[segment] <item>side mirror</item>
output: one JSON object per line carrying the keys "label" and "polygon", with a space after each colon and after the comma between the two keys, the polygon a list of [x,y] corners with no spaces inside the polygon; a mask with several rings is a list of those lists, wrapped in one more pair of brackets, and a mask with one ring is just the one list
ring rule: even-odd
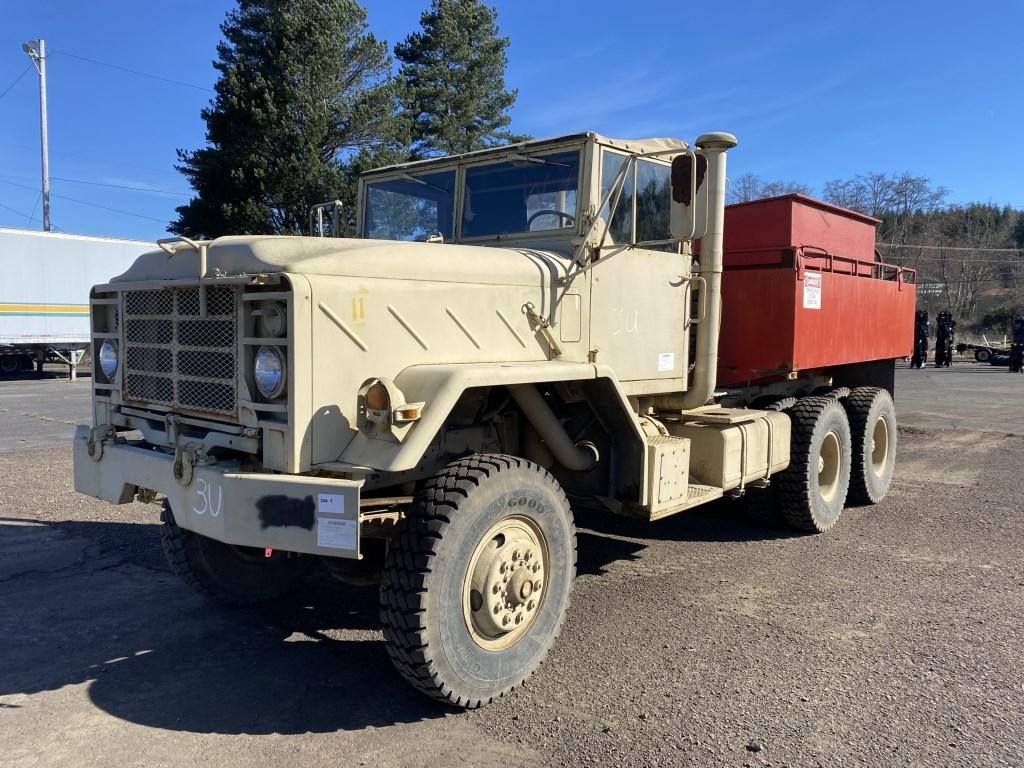
{"label": "side mirror", "polygon": [[696,204],[695,193],[703,184],[708,167],[707,158],[702,154],[696,154],[696,175],[694,175],[694,155],[684,154],[675,156],[672,162],[671,173],[672,202],[670,216],[670,228],[672,236],[688,240],[700,238],[706,226],[706,206]]}
{"label": "side mirror", "polygon": [[692,204],[692,192],[702,186],[707,169],[707,161],[704,155],[697,155],[696,184],[693,183],[693,157],[688,154],[676,156],[672,161],[671,170],[671,181],[673,202],[688,206]]}

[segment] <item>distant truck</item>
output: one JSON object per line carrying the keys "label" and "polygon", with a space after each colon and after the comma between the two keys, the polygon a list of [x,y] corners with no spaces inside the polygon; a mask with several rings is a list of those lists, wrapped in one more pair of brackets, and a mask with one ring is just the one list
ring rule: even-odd
{"label": "distant truck", "polygon": [[563,624],[577,567],[573,507],[597,504],[633,519],[635,527],[726,497],[765,493],[790,525],[806,533],[834,527],[846,503],[878,503],[888,492],[895,462],[894,360],[910,354],[916,289],[913,272],[874,259],[875,219],[796,195],[725,208],[726,154],[737,142],[729,133],[706,133],[692,146],[673,139],[616,140],[585,133],[376,169],[362,176],[356,214],[358,237],[221,237],[211,242],[168,241],[92,291],[93,420],[74,435],[75,489],[113,503],[162,502],[162,543],[172,569],[203,594],[236,605],[271,599],[298,585],[317,559],[343,580],[381,580],[381,617],[387,649],[399,672],[419,690],[447,704],[475,708],[509,692],[537,669]]}
{"label": "distant truck", "polygon": [[123,271],[140,255],[155,248],[152,242],[127,240],[15,229],[0,228],[0,263],[3,267],[4,279],[0,288],[0,376],[11,376],[37,367],[40,371],[44,362],[66,362],[72,377],[90,341],[89,292],[92,285],[106,280],[110,274]]}

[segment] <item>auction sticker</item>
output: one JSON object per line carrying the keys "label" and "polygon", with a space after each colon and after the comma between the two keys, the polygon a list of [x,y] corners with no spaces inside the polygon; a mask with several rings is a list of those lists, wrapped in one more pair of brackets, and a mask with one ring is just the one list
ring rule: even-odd
{"label": "auction sticker", "polygon": [[816,310],[821,308],[822,289],[822,278],[821,273],[806,271],[804,274],[803,289],[803,307],[806,309],[814,309]]}
{"label": "auction sticker", "polygon": [[317,523],[317,546],[325,548],[355,550],[357,546],[356,522],[352,520],[329,518],[318,518]]}

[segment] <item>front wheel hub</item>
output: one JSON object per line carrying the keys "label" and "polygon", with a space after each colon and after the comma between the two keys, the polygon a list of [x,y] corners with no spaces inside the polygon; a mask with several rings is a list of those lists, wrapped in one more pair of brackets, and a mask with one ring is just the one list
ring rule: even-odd
{"label": "front wheel hub", "polygon": [[544,596],[543,583],[548,560],[547,547],[539,527],[529,518],[514,516],[498,522],[483,536],[470,561],[467,571],[464,590],[464,615],[470,635],[479,646],[488,650],[498,650],[509,647],[519,640],[534,620]]}

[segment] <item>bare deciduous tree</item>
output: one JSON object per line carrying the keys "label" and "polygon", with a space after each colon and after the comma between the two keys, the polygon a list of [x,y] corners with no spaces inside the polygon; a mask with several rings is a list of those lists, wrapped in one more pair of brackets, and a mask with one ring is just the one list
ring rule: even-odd
{"label": "bare deciduous tree", "polygon": [[781,181],[765,182],[754,174],[748,173],[733,179],[729,179],[727,200],[730,204],[743,202],[795,193],[809,195],[813,192],[808,185],[793,181],[779,182]]}

